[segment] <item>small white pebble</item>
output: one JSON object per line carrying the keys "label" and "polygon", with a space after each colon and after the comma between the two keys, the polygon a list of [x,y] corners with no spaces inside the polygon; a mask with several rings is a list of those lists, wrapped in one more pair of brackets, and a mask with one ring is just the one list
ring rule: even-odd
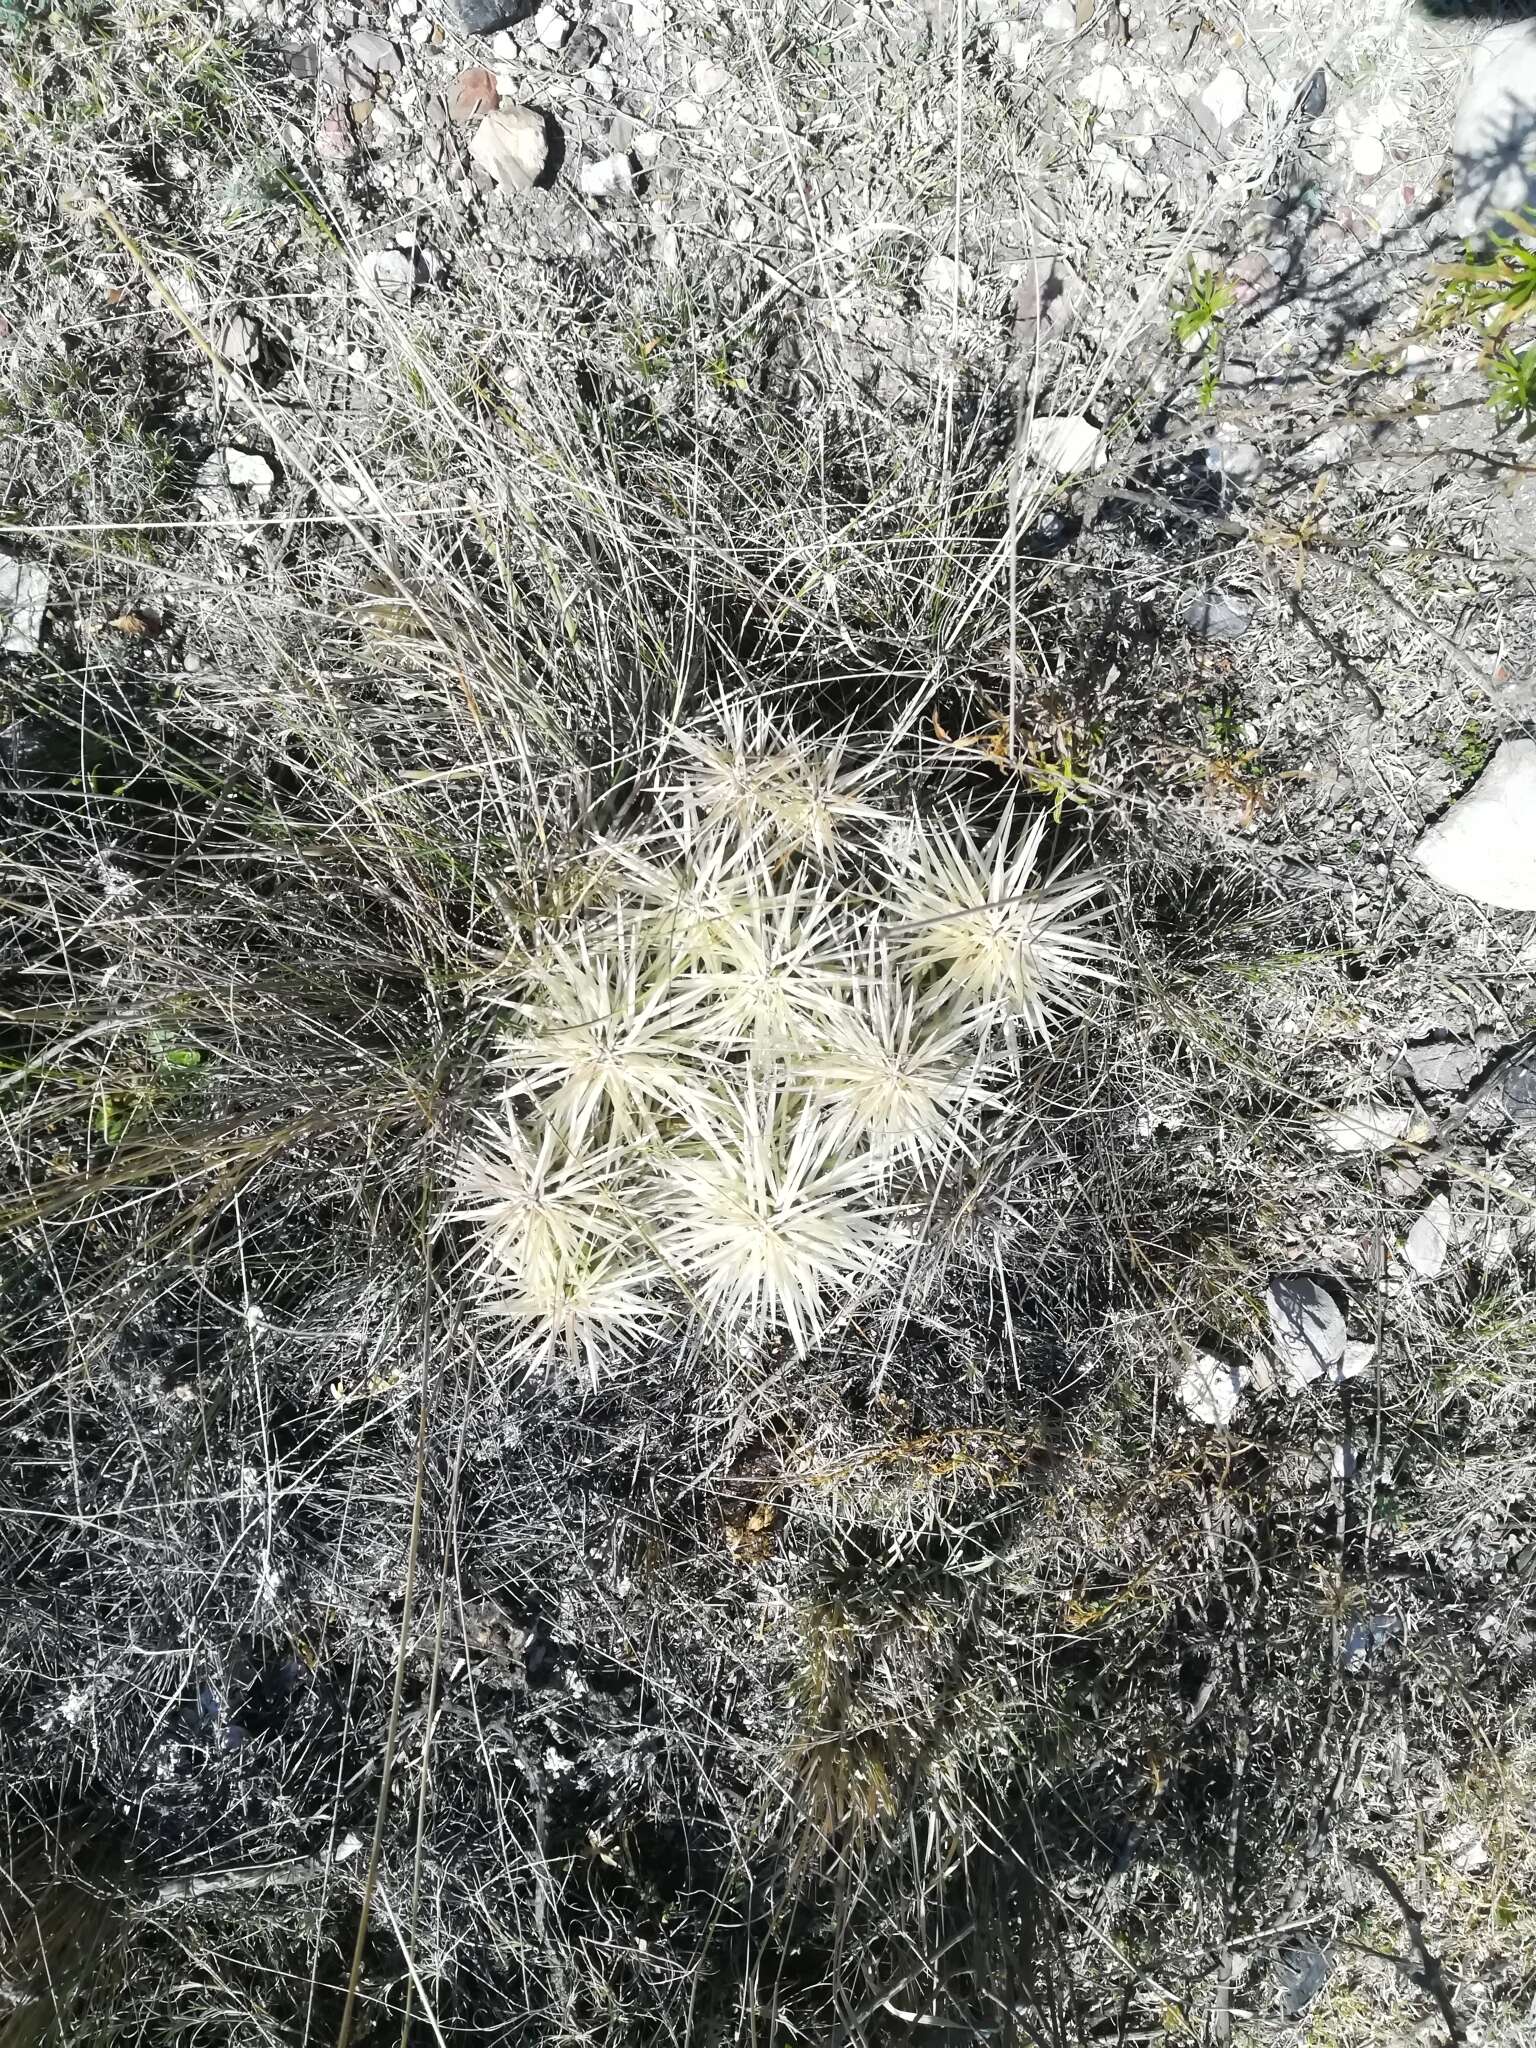
{"label": "small white pebble", "polygon": [[1377,176],[1384,167],[1386,158],[1384,145],[1379,135],[1363,133],[1354,138],[1351,148],[1351,158],[1354,169],[1362,178],[1371,179]]}
{"label": "small white pebble", "polygon": [[1076,95],[1101,112],[1116,112],[1124,110],[1129,105],[1129,89],[1124,75],[1116,66],[1106,64],[1090,69],[1077,84]]}
{"label": "small white pebble", "polygon": [[584,195],[591,198],[613,198],[626,196],[632,191],[633,175],[629,158],[624,153],[616,153],[597,161],[582,165],[578,178],[579,188]]}
{"label": "small white pebble", "polygon": [[1246,114],[1248,103],[1247,85],[1241,73],[1231,66],[1222,66],[1200,94],[1198,99],[1214,123],[1223,131],[1234,127]]}

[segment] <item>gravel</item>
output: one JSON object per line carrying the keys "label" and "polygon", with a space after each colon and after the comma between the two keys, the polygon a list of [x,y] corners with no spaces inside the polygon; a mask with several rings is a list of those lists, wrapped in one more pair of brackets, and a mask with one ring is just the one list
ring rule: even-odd
{"label": "gravel", "polygon": [[1452,139],[1457,195],[1454,222],[1458,234],[1470,236],[1504,225],[1500,216],[1536,202],[1536,182],[1527,164],[1530,137],[1536,122],[1536,23],[1505,23],[1490,32],[1476,51],[1455,121]]}
{"label": "gravel", "polygon": [[1246,1369],[1205,1351],[1196,1351],[1176,1388],[1177,1397],[1192,1419],[1213,1427],[1227,1427],[1235,1415],[1247,1377]]}
{"label": "gravel", "polygon": [[260,324],[252,317],[244,312],[235,312],[225,323],[218,337],[219,352],[231,366],[242,368],[249,367],[259,361],[262,345]]}
{"label": "gravel", "polygon": [[1248,94],[1246,82],[1240,72],[1230,66],[1223,66],[1198,96],[1198,103],[1219,131],[1230,130],[1244,117],[1248,109]]}
{"label": "gravel", "polygon": [[1027,447],[1030,459],[1059,476],[1065,478],[1102,468],[1107,458],[1105,434],[1080,414],[1037,415],[1030,428]]}
{"label": "gravel", "polygon": [[1220,643],[1239,640],[1249,632],[1252,622],[1251,614],[1244,603],[1231,593],[1215,589],[1195,594],[1185,603],[1180,619],[1186,630],[1199,639]]}
{"label": "gravel", "polygon": [[461,30],[469,34],[488,35],[504,30],[534,14],[538,0],[446,0],[446,10]]}
{"label": "gravel", "polygon": [[1417,1087],[1426,1092],[1455,1095],[1468,1087],[1488,1060],[1488,1050],[1472,1041],[1434,1039],[1409,1045],[1402,1055],[1402,1065]]}
{"label": "gravel", "polygon": [[1340,1155],[1386,1152],[1402,1144],[1424,1144],[1433,1134],[1433,1125],[1419,1110],[1378,1099],[1319,1117],[1314,1125],[1318,1139],[1330,1152]]}

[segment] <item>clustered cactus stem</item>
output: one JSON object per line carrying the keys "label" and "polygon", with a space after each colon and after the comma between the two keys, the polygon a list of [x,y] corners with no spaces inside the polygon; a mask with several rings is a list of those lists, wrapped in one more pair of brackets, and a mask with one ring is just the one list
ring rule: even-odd
{"label": "clustered cactus stem", "polygon": [[506,1019],[496,1071],[502,1100],[483,1116],[461,1159],[459,1218],[475,1225],[476,1288],[527,1359],[578,1364],[593,1376],[685,1319],[756,1338],[780,1332],[802,1353],[822,1338],[833,1315],[892,1270],[936,1182],[973,1165],[1008,1107],[1002,1088],[1007,1044],[1044,1043],[1063,1020],[1083,1013],[1112,970],[1102,920],[1105,880],[1064,863],[1041,873],[1046,816],[1022,820],[1011,803],[983,844],[956,807],[943,814],[891,800],[891,768],[859,765],[845,744],[804,741],[761,711],[721,713],[715,733],[677,736],[639,823],[598,846],[598,876],[557,931],[543,934],[495,993]]}

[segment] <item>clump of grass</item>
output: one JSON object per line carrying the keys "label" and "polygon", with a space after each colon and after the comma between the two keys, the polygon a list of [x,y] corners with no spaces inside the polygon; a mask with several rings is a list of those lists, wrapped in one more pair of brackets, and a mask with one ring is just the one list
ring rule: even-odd
{"label": "clump of grass", "polygon": [[1493,343],[1536,308],[1536,252],[1522,239],[1536,224],[1528,214],[1509,215],[1511,233],[1490,233],[1491,252],[1483,255],[1468,245],[1460,261],[1438,266],[1438,281],[1425,322],[1432,331],[1465,324],[1481,325]]}
{"label": "clump of grass", "polygon": [[1522,441],[1536,434],[1536,346],[1519,351],[1506,347],[1494,354],[1488,365],[1489,405],[1502,423],[1520,425]]}
{"label": "clump of grass", "polygon": [[603,842],[600,886],[567,894],[570,910],[524,952],[494,996],[508,1020],[498,1061],[503,1103],[463,1153],[461,1215],[479,1226],[478,1275],[491,1305],[514,1321],[523,1350],[597,1368],[670,1316],[757,1338],[779,1331],[802,1354],[823,1335],[833,1314],[890,1271],[937,1181],[975,1161],[984,1136],[1007,1139],[988,1078],[1019,1037],[1043,1046],[1062,1020],[1082,1015],[1112,966],[1098,929],[1104,879],[1040,859],[1048,815],[1020,820],[1011,805],[983,843],[958,811],[942,820],[909,787],[904,820],[870,794],[894,781],[893,763],[858,761],[846,741],[812,742],[758,711],[731,710],[712,731],[678,734],[627,829]]}
{"label": "clump of grass", "polygon": [[803,1619],[803,1657],[790,1689],[796,1729],[789,1746],[797,1817],[805,1830],[806,1846],[838,1844],[873,1834],[898,1810],[920,1736],[907,1714],[861,1695],[861,1678],[866,1692],[890,1626],[870,1628],[870,1618],[833,1599],[812,1607]]}
{"label": "clump of grass", "polygon": [[0,1880],[0,1963],[8,2009],[0,2020],[0,2048],[50,2048],[50,2044],[99,2039],[105,2008],[120,1991],[129,1950],[125,1942],[121,1872],[113,1845],[103,1840],[79,1840],[71,1858],[39,1828],[25,1837],[9,1836],[7,1866]]}

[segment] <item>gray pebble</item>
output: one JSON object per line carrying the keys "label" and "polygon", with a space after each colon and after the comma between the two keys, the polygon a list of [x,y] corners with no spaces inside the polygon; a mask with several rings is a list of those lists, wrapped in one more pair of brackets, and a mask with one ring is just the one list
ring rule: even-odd
{"label": "gray pebble", "polygon": [[469,34],[489,35],[507,28],[533,15],[539,0],[447,0],[447,10],[460,29]]}
{"label": "gray pebble", "polygon": [[1511,1120],[1522,1125],[1536,1124],[1536,1047],[1516,1058],[1503,1072],[1501,1089],[1503,1105]]}
{"label": "gray pebble", "polygon": [[1311,75],[1302,88],[1296,103],[1296,112],[1304,120],[1315,120],[1321,117],[1326,109],[1328,97],[1326,70],[1320,65]]}
{"label": "gray pebble", "polygon": [[1444,1270],[1450,1242],[1452,1224],[1450,1204],[1447,1195],[1441,1194],[1435,1197],[1418,1216],[1408,1233],[1403,1248],[1403,1260],[1415,1275],[1426,1280],[1438,1279]]}
{"label": "gray pebble", "polygon": [[1231,594],[1220,590],[1211,590],[1196,594],[1188,600],[1181,615],[1184,628],[1197,638],[1212,642],[1231,642],[1242,638],[1250,628],[1251,616],[1245,606]]}
{"label": "gray pebble", "polygon": [[1486,1062],[1488,1055],[1486,1049],[1471,1041],[1437,1039],[1407,1046],[1400,1061],[1418,1088],[1427,1093],[1458,1094],[1469,1085]]}
{"label": "gray pebble", "polygon": [[341,54],[344,88],[355,97],[374,94],[384,80],[393,77],[400,71],[403,59],[399,47],[385,36],[369,31],[358,31],[350,37]]}
{"label": "gray pebble", "polygon": [[1338,1366],[1344,1357],[1347,1341],[1344,1314],[1330,1292],[1307,1275],[1292,1273],[1272,1276],[1266,1296],[1272,1343],[1285,1375],[1287,1391],[1297,1393]]}
{"label": "gray pebble", "polygon": [[1264,469],[1263,459],[1257,447],[1250,441],[1218,435],[1207,447],[1205,453],[1206,468],[1213,477],[1225,483],[1237,484],[1255,481]]}
{"label": "gray pebble", "polygon": [[1308,1943],[1283,1954],[1277,1967],[1283,2016],[1289,2019],[1298,2018],[1323,1988],[1333,1968],[1330,1952]]}

